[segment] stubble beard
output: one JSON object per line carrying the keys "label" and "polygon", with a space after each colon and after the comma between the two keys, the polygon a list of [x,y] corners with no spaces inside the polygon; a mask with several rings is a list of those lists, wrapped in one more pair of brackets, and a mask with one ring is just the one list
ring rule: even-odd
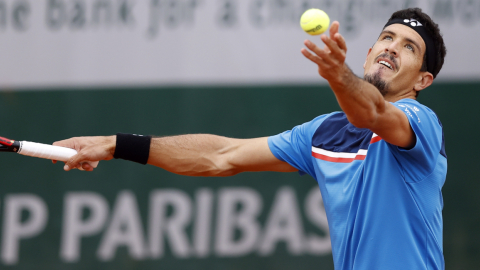
{"label": "stubble beard", "polygon": [[380,73],[380,71],[378,71],[373,74],[368,74],[364,75],[364,79],[368,82],[375,86],[384,97],[389,91],[389,84],[381,78]]}

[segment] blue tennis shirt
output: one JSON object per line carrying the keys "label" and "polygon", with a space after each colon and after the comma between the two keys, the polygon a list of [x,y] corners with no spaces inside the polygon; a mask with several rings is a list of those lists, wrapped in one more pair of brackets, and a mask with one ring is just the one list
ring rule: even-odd
{"label": "blue tennis shirt", "polygon": [[407,150],[388,143],[368,129],[360,129],[350,124],[342,111],[321,116],[268,139],[270,149],[277,158],[314,177],[318,182],[323,198],[329,225],[335,270],[389,270],[444,269],[442,229],[442,217],[443,201],[441,190],[446,178],[447,164],[442,126],[434,111],[412,99],[403,99],[392,104],[405,113],[416,136],[415,146]]}

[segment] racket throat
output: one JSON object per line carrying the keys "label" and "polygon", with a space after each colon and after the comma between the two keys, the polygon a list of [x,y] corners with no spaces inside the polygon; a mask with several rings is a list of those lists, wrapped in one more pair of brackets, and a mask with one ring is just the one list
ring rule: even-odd
{"label": "racket throat", "polygon": [[0,152],[18,152],[21,148],[21,142],[17,141],[13,141],[10,145],[0,144]]}

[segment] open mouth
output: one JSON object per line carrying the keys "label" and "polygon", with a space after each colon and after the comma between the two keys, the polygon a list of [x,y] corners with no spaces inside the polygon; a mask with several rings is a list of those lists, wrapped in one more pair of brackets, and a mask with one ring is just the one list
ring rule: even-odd
{"label": "open mouth", "polygon": [[381,60],[376,63],[383,65],[392,70],[394,70],[391,64],[383,60]]}

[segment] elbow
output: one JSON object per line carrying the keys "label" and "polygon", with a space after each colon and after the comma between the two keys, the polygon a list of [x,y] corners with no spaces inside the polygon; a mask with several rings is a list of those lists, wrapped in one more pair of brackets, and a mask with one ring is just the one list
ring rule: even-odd
{"label": "elbow", "polygon": [[205,172],[207,174],[204,176],[223,177],[233,176],[235,175],[245,171],[239,166],[232,162],[231,157],[227,155],[220,155],[213,159],[212,158],[209,168],[209,170]]}
{"label": "elbow", "polygon": [[217,171],[213,170],[210,170],[206,171],[197,171],[173,172],[180,175],[196,177],[226,177],[235,175],[239,173],[232,170]]}
{"label": "elbow", "polygon": [[216,161],[209,159],[202,158],[190,163],[182,165],[178,165],[174,167],[167,169],[169,171],[176,174],[188,176],[205,177],[224,177],[236,175],[240,172],[232,166],[231,166],[226,162],[220,160]]}
{"label": "elbow", "polygon": [[225,160],[219,160],[219,162],[215,162],[208,171],[206,176],[221,177],[226,177],[235,175],[241,172],[241,171],[230,163]]}
{"label": "elbow", "polygon": [[229,170],[211,169],[210,170],[198,171],[199,170],[177,173],[179,174],[188,176],[205,177],[226,177],[235,175],[241,172],[233,169]]}

